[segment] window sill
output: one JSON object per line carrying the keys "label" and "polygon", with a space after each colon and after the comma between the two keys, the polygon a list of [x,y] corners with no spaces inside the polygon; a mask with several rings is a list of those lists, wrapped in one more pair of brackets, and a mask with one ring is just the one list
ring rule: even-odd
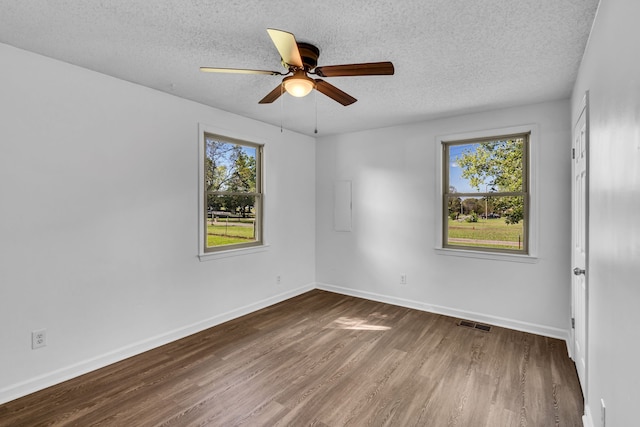
{"label": "window sill", "polygon": [[534,264],[538,262],[539,259],[535,256],[529,255],[494,253],[479,251],[444,248],[435,248],[436,253],[440,255],[482,259],[486,259],[498,261],[503,261]]}
{"label": "window sill", "polygon": [[225,250],[226,251],[214,252],[202,253],[198,254],[198,257],[201,262],[214,260],[232,257],[239,256],[247,255],[255,253],[267,251],[270,245],[266,244],[264,245],[244,248]]}

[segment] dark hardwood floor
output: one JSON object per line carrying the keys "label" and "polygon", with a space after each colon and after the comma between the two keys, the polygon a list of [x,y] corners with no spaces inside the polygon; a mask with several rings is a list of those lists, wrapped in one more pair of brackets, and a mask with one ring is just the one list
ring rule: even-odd
{"label": "dark hardwood floor", "polygon": [[577,376],[563,341],[496,327],[489,332],[458,326],[458,319],[316,290],[17,400],[0,405],[0,426],[227,426],[340,426],[344,425],[429,426],[581,426],[583,404]]}

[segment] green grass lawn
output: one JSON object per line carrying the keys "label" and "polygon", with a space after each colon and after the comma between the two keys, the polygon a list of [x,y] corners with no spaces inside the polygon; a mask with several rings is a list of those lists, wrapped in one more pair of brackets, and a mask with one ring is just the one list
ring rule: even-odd
{"label": "green grass lawn", "polygon": [[230,221],[227,223],[221,220],[216,224],[207,226],[207,247],[241,243],[246,243],[255,240],[253,222],[252,220],[248,225],[246,220]]}
{"label": "green grass lawn", "polygon": [[[507,225],[503,217],[494,219],[480,219],[475,223],[448,219],[448,237],[454,239],[469,239],[483,241],[490,241],[494,243],[484,242],[462,242],[450,241],[449,244],[471,246],[498,247],[516,249],[519,239],[522,242],[524,238],[523,227],[523,223]],[[497,242],[505,242],[505,244],[501,244]]]}

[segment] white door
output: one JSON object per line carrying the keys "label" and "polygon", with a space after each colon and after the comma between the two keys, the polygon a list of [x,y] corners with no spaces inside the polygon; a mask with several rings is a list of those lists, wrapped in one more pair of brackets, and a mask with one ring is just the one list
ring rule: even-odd
{"label": "white door", "polygon": [[587,204],[588,188],[587,158],[588,152],[588,126],[587,122],[588,106],[588,96],[585,95],[581,112],[573,131],[573,151],[572,174],[573,178],[572,191],[572,308],[574,326],[573,331],[573,355],[583,392],[586,396],[587,379],[586,374],[587,370],[588,292],[587,274],[588,226]]}

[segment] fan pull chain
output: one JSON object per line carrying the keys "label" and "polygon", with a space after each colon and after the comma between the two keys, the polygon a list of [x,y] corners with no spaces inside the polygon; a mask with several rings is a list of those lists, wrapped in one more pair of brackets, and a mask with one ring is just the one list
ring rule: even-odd
{"label": "fan pull chain", "polygon": [[318,116],[317,97],[317,90],[314,90],[315,112],[315,125],[314,134],[317,134],[318,132]]}

